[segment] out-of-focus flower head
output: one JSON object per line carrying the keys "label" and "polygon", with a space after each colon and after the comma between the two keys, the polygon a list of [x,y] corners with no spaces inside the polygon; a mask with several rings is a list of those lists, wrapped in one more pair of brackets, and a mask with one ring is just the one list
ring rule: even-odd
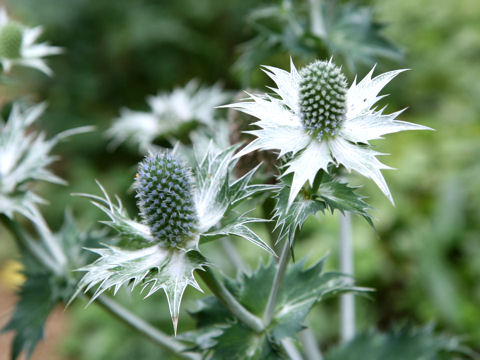
{"label": "out-of-focus flower head", "polygon": [[214,129],[215,125],[214,109],[226,101],[229,96],[217,85],[210,87],[202,87],[197,81],[192,80],[185,87],[174,89],[171,93],[163,92],[155,96],[146,97],[151,111],[136,111],[125,108],[121,110],[120,114],[106,134],[113,140],[111,145],[116,146],[127,141],[139,146],[140,150],[145,153],[152,148],[153,141],[158,137],[175,138],[184,127],[190,129],[189,124],[193,127],[198,124],[208,128]]}
{"label": "out-of-focus flower head", "polygon": [[50,76],[54,73],[47,65],[43,59],[46,56],[58,54],[62,52],[62,48],[48,45],[48,43],[35,43],[43,31],[41,26],[30,28],[10,19],[9,18],[5,9],[1,7],[0,12],[0,61],[5,72],[9,72],[13,66],[22,66],[34,68]]}

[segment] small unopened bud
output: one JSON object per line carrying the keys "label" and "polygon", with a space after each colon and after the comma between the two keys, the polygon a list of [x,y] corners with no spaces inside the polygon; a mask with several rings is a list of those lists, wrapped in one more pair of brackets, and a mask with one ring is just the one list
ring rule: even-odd
{"label": "small unopened bud", "polygon": [[23,35],[23,31],[21,25],[15,22],[10,22],[0,28],[0,58],[13,59],[19,58],[21,49]]}

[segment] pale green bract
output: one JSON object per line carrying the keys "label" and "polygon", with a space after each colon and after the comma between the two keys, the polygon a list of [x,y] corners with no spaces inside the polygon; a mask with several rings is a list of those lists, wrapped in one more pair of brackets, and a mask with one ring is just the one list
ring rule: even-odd
{"label": "pale green bract", "polygon": [[[5,72],[9,72],[14,65],[34,68],[52,77],[53,73],[43,59],[44,56],[56,55],[63,52],[62,48],[48,45],[48,43],[36,43],[37,39],[41,36],[43,30],[41,26],[30,28],[22,26],[22,36],[20,48],[18,52],[18,57],[0,57],[0,61]],[[0,12],[0,33],[3,27],[11,23],[5,9],[1,7]]]}
{"label": "pale green bract", "polygon": [[248,228],[246,224],[263,220],[236,214],[233,209],[240,201],[257,193],[273,189],[268,185],[250,185],[249,182],[256,169],[254,169],[236,181],[230,181],[231,172],[237,160],[232,158],[237,147],[231,147],[219,153],[213,145],[207,149],[205,156],[194,169],[194,190],[193,197],[198,217],[198,230],[193,233],[190,240],[177,247],[166,247],[154,239],[148,226],[129,217],[118,198],[113,202],[102,187],[103,197],[86,194],[78,194],[88,198],[111,219],[104,223],[116,230],[118,234],[119,242],[116,246],[108,245],[104,248],[90,250],[101,256],[94,262],[80,269],[86,273],[79,283],[75,298],[82,292],[92,291],[92,301],[108,289],[113,289],[115,294],[123,285],[130,284],[132,290],[140,284],[143,291],[149,296],[162,288],[167,297],[175,332],[176,331],[182,296],[188,285],[201,290],[193,275],[194,270],[201,270],[209,264],[199,251],[199,242],[225,236],[236,236],[249,241],[273,254],[274,252],[258,235]]}
{"label": "pale green bract", "polygon": [[55,175],[46,168],[57,158],[49,153],[60,140],[72,135],[92,130],[92,127],[83,127],[65,131],[48,140],[43,133],[37,133],[29,128],[41,116],[46,107],[45,103],[22,109],[18,103],[14,103],[7,122],[0,119],[0,212],[11,218],[15,212],[20,213],[33,221],[37,221],[40,217],[36,205],[45,202],[31,190],[30,183],[34,181],[45,181],[60,184],[65,184],[64,180]]}
{"label": "pale green bract", "polygon": [[280,158],[287,154],[294,155],[286,165],[282,176],[292,173],[293,179],[288,204],[291,205],[306,181],[313,185],[314,178],[320,169],[327,172],[330,164],[343,167],[348,171],[354,170],[364,176],[373,180],[393,204],[393,199],[383,176],[380,170],[391,168],[383,164],[377,159],[377,155],[384,155],[370,148],[370,141],[381,138],[386,134],[407,130],[430,130],[428,127],[396,120],[401,111],[390,114],[383,114],[384,109],[377,110],[372,106],[384,96],[377,96],[383,87],[404,70],[391,71],[372,78],[373,68],[358,85],[355,80],[346,93],[346,108],[345,119],[337,135],[319,140],[309,135],[302,124],[299,102],[299,85],[302,78],[292,62],[290,72],[266,65],[263,70],[278,86],[272,89],[278,96],[248,94],[248,101],[226,105],[260,119],[253,124],[261,128],[247,132],[258,137],[235,155],[239,157],[256,150],[278,150]]}
{"label": "pale green bract", "polygon": [[152,149],[152,144],[155,138],[161,136],[168,137],[187,124],[197,122],[213,130],[215,123],[214,108],[228,100],[229,96],[217,85],[210,87],[200,86],[197,81],[192,80],[185,87],[174,89],[171,93],[163,92],[155,96],[148,96],[147,101],[151,111],[136,111],[125,108],[121,109],[119,116],[107,132],[107,136],[112,139],[111,145],[115,147],[125,142],[129,142],[139,147],[141,152],[146,153]]}

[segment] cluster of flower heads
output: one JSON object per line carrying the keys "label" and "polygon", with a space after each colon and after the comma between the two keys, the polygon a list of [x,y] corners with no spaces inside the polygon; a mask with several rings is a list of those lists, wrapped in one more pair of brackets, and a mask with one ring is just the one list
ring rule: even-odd
{"label": "cluster of flower heads", "polygon": [[301,118],[304,127],[307,132],[321,141],[324,136],[336,136],[345,119],[346,103],[347,82],[344,75],[339,68],[330,62],[320,61],[315,61],[301,70],[300,93],[300,102]]}
{"label": "cluster of flower heads", "polygon": [[48,75],[52,75],[52,70],[48,67],[43,59],[46,56],[58,54],[63,50],[59,47],[51,46],[46,43],[36,43],[36,41],[41,35],[43,30],[40,26],[32,28],[29,28],[15,21],[10,20],[4,8],[0,9],[0,61],[5,72],[8,72],[13,66],[17,65],[34,68],[43,72]]}
{"label": "cluster of flower heads", "polygon": [[192,194],[192,184],[188,170],[173,156],[167,153],[148,156],[139,166],[136,182],[138,204],[142,218],[146,224],[150,227],[152,234],[156,240],[170,247],[175,247],[181,244],[184,239],[191,237],[196,228],[197,222],[197,216]]}

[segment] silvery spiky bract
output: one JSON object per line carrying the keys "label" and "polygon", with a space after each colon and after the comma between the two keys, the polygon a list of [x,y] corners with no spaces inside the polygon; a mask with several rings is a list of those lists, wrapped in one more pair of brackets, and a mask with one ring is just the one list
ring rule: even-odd
{"label": "silvery spiky bract", "polygon": [[0,212],[10,217],[17,212],[35,221],[39,218],[36,204],[43,202],[41,198],[33,192],[30,185],[34,181],[44,181],[61,184],[65,182],[46,168],[57,158],[50,154],[51,149],[62,139],[73,134],[92,130],[88,127],[84,127],[66,131],[48,140],[43,133],[37,133],[29,127],[41,116],[46,107],[45,103],[22,109],[18,103],[14,103],[7,122],[0,119]]}
{"label": "silvery spiky bract", "polygon": [[195,206],[193,200],[191,179],[186,167],[172,155],[167,153],[148,156],[139,166],[135,186],[137,193],[138,204],[143,221],[149,226],[155,239],[173,248],[182,243],[184,239],[191,237],[197,225],[197,218]]}
{"label": "silvery spiky bract", "polygon": [[[104,197],[85,194],[92,202],[109,216],[110,220],[105,223],[117,231],[120,242],[117,246],[108,245],[102,249],[93,249],[100,257],[93,263],[78,270],[87,272],[79,283],[77,295],[82,291],[93,291],[92,301],[106,290],[113,288],[115,293],[122,285],[131,284],[132,289],[139,285],[146,291],[148,296],[161,289],[166,293],[173,322],[176,329],[182,296],[188,284],[200,290],[192,273],[209,265],[198,250],[199,242],[225,236],[239,236],[268,251],[274,253],[246,224],[263,220],[238,214],[231,210],[242,200],[259,192],[273,189],[268,185],[249,185],[256,168],[234,182],[230,180],[232,169],[236,162],[232,155],[238,148],[234,146],[218,153],[212,145],[194,169],[191,185],[188,170],[170,153],[149,156],[141,163],[136,181],[136,186],[143,223],[130,218],[119,200],[114,204],[103,189]],[[177,212],[175,224],[169,224],[173,216],[168,212]],[[180,239],[174,236],[181,235]]]}
{"label": "silvery spiky bract", "polygon": [[198,122],[212,129],[215,125],[214,108],[228,100],[228,95],[217,85],[210,87],[200,86],[197,81],[192,80],[183,88],[176,88],[171,93],[163,92],[155,96],[150,96],[146,99],[150,107],[150,111],[136,111],[124,108],[107,133],[112,140],[112,145],[116,146],[127,141],[139,146],[141,152],[146,152],[150,149],[155,138],[162,136],[170,136],[184,125],[191,122]]}
{"label": "silvery spiky bract", "polygon": [[43,59],[46,56],[59,54],[63,50],[59,47],[51,46],[46,43],[35,43],[43,31],[41,27],[28,28],[14,21],[10,20],[4,8],[0,9],[0,61],[5,72],[8,72],[13,66],[18,65],[37,69],[48,75],[52,75],[52,70],[48,67]]}
{"label": "silvery spiky bract", "polygon": [[[328,171],[328,164],[342,165],[348,171],[353,170],[374,181],[388,198],[393,202],[389,189],[380,170],[390,168],[379,161],[376,156],[382,154],[369,147],[371,140],[382,138],[382,135],[407,130],[424,130],[429,128],[416,124],[395,120],[402,111],[389,114],[383,114],[384,109],[377,110],[371,107],[384,96],[377,96],[383,87],[404,70],[391,71],[372,78],[373,68],[358,85],[355,80],[346,93],[344,118],[337,121],[334,127],[327,128],[327,124],[318,126],[319,120],[304,123],[306,109],[302,104],[301,89],[306,87],[304,76],[307,72],[302,70],[299,74],[292,61],[290,72],[267,65],[264,70],[277,86],[274,90],[279,97],[249,94],[249,101],[227,105],[260,119],[254,124],[261,129],[248,132],[258,137],[236,155],[241,156],[255,150],[279,150],[279,157],[288,154],[294,155],[287,164],[283,175],[294,173],[289,200],[290,205],[303,186],[308,180],[311,184],[319,170]],[[324,129],[324,133],[328,135],[320,138],[308,128],[310,124],[317,129]],[[306,111],[317,111],[317,118],[321,108],[324,113],[330,110],[319,106],[313,107]],[[314,73],[310,73],[309,78],[316,84],[319,80],[313,78]],[[319,104],[322,105],[322,88],[318,97]],[[309,97],[314,105],[317,95]],[[340,94],[335,103],[342,103]]]}

